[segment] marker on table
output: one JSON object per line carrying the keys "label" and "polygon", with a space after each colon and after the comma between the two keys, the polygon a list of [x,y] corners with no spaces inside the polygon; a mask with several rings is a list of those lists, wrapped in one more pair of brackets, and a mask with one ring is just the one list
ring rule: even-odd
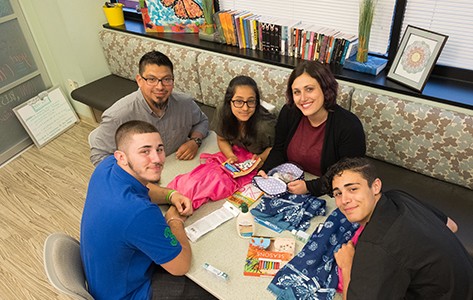
{"label": "marker on table", "polygon": [[203,266],[203,268],[215,275],[221,279],[226,280],[230,279],[229,278],[228,274],[214,267],[207,263],[204,263]]}

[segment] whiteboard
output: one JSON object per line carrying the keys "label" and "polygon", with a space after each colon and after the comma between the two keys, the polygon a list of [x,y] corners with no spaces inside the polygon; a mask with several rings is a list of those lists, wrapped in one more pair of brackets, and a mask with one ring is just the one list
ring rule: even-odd
{"label": "whiteboard", "polygon": [[45,91],[13,109],[15,114],[37,147],[40,148],[55,138],[78,122],[79,120],[73,108],[58,86],[49,91]]}

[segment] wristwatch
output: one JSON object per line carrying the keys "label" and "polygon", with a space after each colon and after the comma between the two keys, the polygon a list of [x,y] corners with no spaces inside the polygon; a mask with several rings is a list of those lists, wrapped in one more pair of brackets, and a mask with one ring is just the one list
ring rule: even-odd
{"label": "wristwatch", "polygon": [[200,147],[202,143],[202,139],[198,137],[196,137],[194,138],[189,139],[195,141],[195,142],[198,146],[199,147]]}

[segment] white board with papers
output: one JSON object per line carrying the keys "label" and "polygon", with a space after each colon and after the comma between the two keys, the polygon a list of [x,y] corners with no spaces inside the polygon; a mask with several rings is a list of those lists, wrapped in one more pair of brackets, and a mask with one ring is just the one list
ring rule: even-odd
{"label": "white board with papers", "polygon": [[78,122],[79,120],[73,108],[58,86],[49,91],[45,91],[13,109],[14,112],[38,148],[43,146],[68,129]]}

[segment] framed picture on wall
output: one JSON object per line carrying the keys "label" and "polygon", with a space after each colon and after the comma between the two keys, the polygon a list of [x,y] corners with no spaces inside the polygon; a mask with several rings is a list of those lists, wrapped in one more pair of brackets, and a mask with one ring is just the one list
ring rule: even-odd
{"label": "framed picture on wall", "polygon": [[401,42],[392,65],[386,77],[421,92],[422,91],[429,76],[448,38],[448,36],[412,26],[408,25]]}

